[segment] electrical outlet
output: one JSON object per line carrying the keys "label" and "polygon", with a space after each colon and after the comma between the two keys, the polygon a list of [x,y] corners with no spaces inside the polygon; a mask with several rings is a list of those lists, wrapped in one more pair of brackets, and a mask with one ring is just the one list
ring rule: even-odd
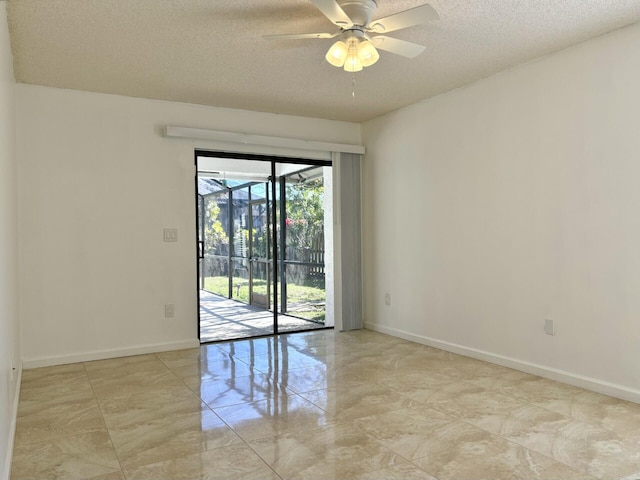
{"label": "electrical outlet", "polygon": [[554,322],[552,319],[545,319],[545,323],[544,328],[545,334],[550,335],[555,335],[555,331]]}
{"label": "electrical outlet", "polygon": [[391,304],[391,297],[390,293],[386,293],[385,296],[385,304],[388,306],[392,305]]}
{"label": "electrical outlet", "polygon": [[178,240],[178,232],[177,228],[167,228],[163,229],[163,238],[164,242],[177,242]]}
{"label": "electrical outlet", "polygon": [[165,318],[173,318],[174,316],[174,304],[165,304]]}

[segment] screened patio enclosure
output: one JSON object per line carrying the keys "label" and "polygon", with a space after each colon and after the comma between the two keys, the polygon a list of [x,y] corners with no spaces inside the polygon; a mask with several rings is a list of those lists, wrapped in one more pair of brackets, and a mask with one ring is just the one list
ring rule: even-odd
{"label": "screened patio enclosure", "polygon": [[[201,341],[209,341],[289,331],[333,327],[332,319],[327,317],[326,263],[327,243],[331,244],[331,213],[331,166],[295,163],[281,165],[276,175],[265,170],[265,162],[239,159],[225,159],[226,171],[206,169],[198,158],[197,196],[199,271]],[[274,316],[273,325],[269,325],[268,311]],[[220,314],[223,304],[226,315]]]}

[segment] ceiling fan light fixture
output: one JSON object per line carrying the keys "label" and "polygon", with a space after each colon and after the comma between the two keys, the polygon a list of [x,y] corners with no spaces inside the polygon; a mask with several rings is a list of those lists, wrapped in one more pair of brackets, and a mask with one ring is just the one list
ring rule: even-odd
{"label": "ceiling fan light fixture", "polygon": [[365,40],[359,43],[358,48],[358,56],[361,63],[363,67],[367,67],[372,65],[376,63],[379,59],[379,54],[374,46],[371,42]]}
{"label": "ceiling fan light fixture", "polygon": [[349,48],[345,42],[338,40],[340,41],[335,42],[332,46],[328,51],[325,57],[328,62],[332,65],[336,67],[341,67],[345,64],[345,60],[347,59]]}
{"label": "ceiling fan light fixture", "polygon": [[348,54],[345,61],[344,66],[344,70],[348,72],[357,72],[363,70],[363,65],[359,57],[358,52],[358,47],[356,43],[351,43],[349,47]]}

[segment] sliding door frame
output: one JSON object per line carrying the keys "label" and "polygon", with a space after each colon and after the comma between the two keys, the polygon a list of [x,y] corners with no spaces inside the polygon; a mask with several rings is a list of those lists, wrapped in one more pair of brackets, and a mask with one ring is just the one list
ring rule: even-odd
{"label": "sliding door frame", "polygon": [[[280,244],[277,240],[278,230],[275,224],[278,214],[278,206],[276,201],[278,190],[283,193],[285,189],[281,186],[281,182],[276,179],[276,163],[287,164],[306,165],[316,167],[333,167],[333,162],[329,160],[310,159],[306,158],[278,156],[222,151],[195,149],[194,154],[195,176],[196,218],[196,228],[199,222],[198,207],[198,157],[221,158],[270,162],[271,170],[271,216],[273,225],[271,229],[271,239],[273,274],[273,335],[278,335],[278,307],[280,303],[278,297],[279,258],[284,258],[284,247],[280,248]],[[198,309],[198,340],[201,336],[200,329],[200,278],[202,273],[200,269],[200,245],[196,242],[197,291]],[[281,195],[280,201],[283,206],[283,199]],[[283,236],[285,231],[281,229]]]}

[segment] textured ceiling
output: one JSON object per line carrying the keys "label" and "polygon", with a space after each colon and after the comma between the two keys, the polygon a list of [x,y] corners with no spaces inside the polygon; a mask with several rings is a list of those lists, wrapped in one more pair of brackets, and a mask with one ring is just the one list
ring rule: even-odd
{"label": "textured ceiling", "polygon": [[[352,75],[329,65],[323,58],[333,40],[266,40],[261,37],[269,34],[335,31],[335,27],[307,0],[7,0],[7,8],[17,82],[156,99],[360,122],[474,81],[513,66],[640,20],[640,0],[433,0],[429,2],[440,13],[441,21],[394,32],[388,35],[428,46],[425,52],[412,60],[381,51],[380,62],[356,74],[355,99],[352,95]],[[378,0],[377,18],[426,3],[422,0]]]}

